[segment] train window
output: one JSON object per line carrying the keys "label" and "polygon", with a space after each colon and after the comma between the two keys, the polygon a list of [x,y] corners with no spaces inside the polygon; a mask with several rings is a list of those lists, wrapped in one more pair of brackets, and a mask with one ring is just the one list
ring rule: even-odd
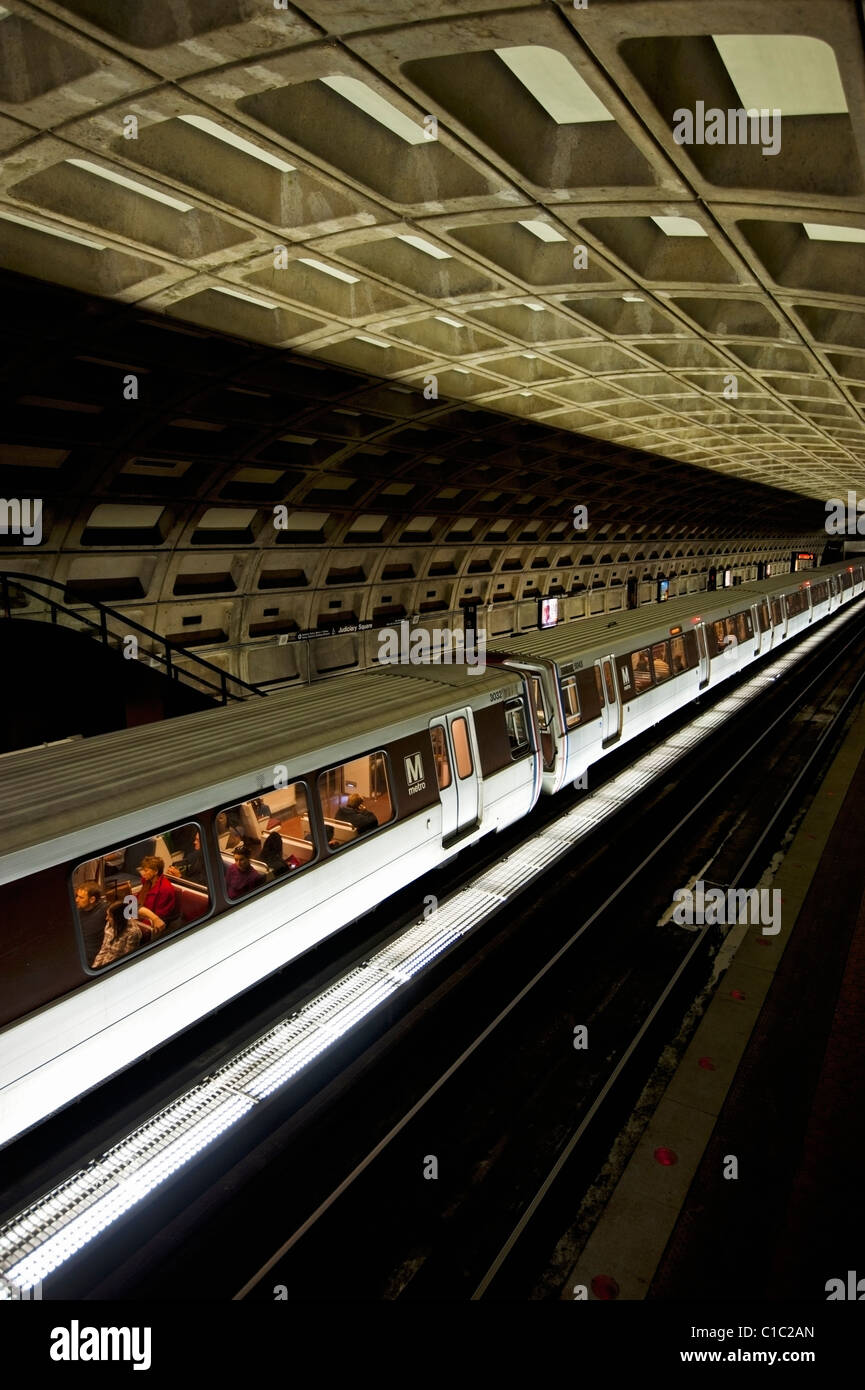
{"label": "train window", "polygon": [[473,773],[473,763],[468,728],[465,718],[460,717],[453,720],[451,726],[458,778],[462,781]]}
{"label": "train window", "polygon": [[72,873],[72,886],[79,929],[88,968],[100,969],[208,915],[212,907],[201,829],[195,822],[156,832],[151,836],[82,862]]}
{"label": "train window", "polygon": [[803,592],[799,591],[785,595],[788,617],[796,616],[803,612],[806,606],[806,599]]}
{"label": "train window", "polygon": [[631,654],[631,662],[634,678],[635,687],[637,695],[650,688],[653,683],[648,649],[642,649]]}
{"label": "train window", "polygon": [[596,719],[600,714],[603,702],[600,673],[595,665],[589,669],[578,671],[576,678],[581,714],[584,723]]}
{"label": "train window", "polygon": [[688,669],[688,664],[686,650],[685,640],[684,636],[679,636],[671,639],[670,643],[671,661],[671,671],[673,676],[683,673]]}
{"label": "train window", "polygon": [[444,726],[436,724],[430,727],[430,731],[437,782],[439,789],[445,789],[451,785],[452,776]]}
{"label": "train window", "polygon": [[603,667],[603,673],[606,690],[607,702],[611,705],[615,704],[617,699],[616,690],[611,663],[604,660]]}
{"label": "train window", "polygon": [[565,716],[566,727],[570,728],[580,724],[581,716],[577,685],[577,679],[575,675],[563,676],[561,683],[562,700]]}
{"label": "train window", "polygon": [[672,674],[669,645],[666,640],[654,645],[651,649],[652,664],[655,681],[660,684],[669,679]]}
{"label": "train window", "polygon": [[725,620],[721,619],[713,623],[710,630],[713,634],[714,638],[715,655],[723,652],[726,648],[727,629]]}
{"label": "train window", "polygon": [[222,864],[226,896],[232,901],[241,899],[253,891],[304,867],[315,858],[315,846],[309,818],[306,786],[299,782],[267,791],[257,797],[224,809],[216,817],[215,826]]}
{"label": "train window", "polygon": [[505,709],[505,715],[512,756],[517,757],[526,751],[529,747],[529,740],[525,708],[522,698],[518,698],[507,702]]}
{"label": "train window", "polygon": [[549,723],[545,705],[540,677],[532,675],[531,681],[536,708],[539,727],[542,733],[547,732],[549,728]]}
{"label": "train window", "polygon": [[337,850],[390,821],[394,813],[386,755],[382,750],[352,760],[321,773],[318,780],[319,797],[330,849]]}
{"label": "train window", "polygon": [[773,626],[779,626],[783,621],[783,617],[780,600],[774,598],[771,602],[772,620]]}
{"label": "train window", "polygon": [[746,622],[746,614],[741,612],[726,619],[726,626],[727,636],[734,638],[736,644],[745,642],[752,634],[750,619]]}
{"label": "train window", "polygon": [[762,600],[759,607],[758,614],[759,627],[761,632],[765,632],[771,627],[771,622],[769,606],[767,600]]}

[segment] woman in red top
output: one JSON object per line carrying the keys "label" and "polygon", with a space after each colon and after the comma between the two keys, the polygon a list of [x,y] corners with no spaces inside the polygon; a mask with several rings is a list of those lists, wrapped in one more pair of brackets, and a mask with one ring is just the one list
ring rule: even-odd
{"label": "woman in red top", "polygon": [[170,881],[164,874],[164,861],[156,856],[149,856],[144,858],[138,868],[142,881],[141,886],[136,891],[140,906],[145,907],[165,922],[169,922],[175,915],[175,890]]}

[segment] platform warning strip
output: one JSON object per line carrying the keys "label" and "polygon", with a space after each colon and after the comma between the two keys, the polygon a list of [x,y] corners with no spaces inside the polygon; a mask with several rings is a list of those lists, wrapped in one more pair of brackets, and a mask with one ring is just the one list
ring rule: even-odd
{"label": "platform warning strip", "polygon": [[[640,1300],[646,1297],[680,1217],[687,1194],[707,1152],[717,1122],[734,1082],[784,953],[793,934],[817,868],[836,825],[846,795],[865,751],[865,716],[860,714],[822,783],[777,872],[771,878],[772,889],[782,892],[784,927],[778,935],[762,934],[741,921],[729,931],[714,966],[716,975],[725,970],[723,990],[715,994],[611,1194],[604,1209],[563,1285],[562,1299]],[[734,1241],[740,1268],[754,1268],[744,1257],[745,1231],[738,1229]],[[743,1297],[748,1288],[739,1277],[727,1287]],[[562,1267],[567,1250],[567,1236],[560,1244],[555,1262]],[[718,1165],[717,1180],[724,1187],[723,1163]],[[737,1215],[745,1221],[745,1206]],[[760,1278],[754,1275],[751,1293]]]}

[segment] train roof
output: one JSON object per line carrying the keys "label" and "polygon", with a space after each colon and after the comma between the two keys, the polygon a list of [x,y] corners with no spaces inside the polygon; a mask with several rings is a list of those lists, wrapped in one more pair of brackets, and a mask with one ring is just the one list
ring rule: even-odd
{"label": "train roof", "polygon": [[[389,739],[411,731],[412,724],[512,685],[518,690],[520,678],[495,667],[459,681],[460,667],[392,667],[335,677],[311,686],[63,744],[11,753],[0,759],[0,882],[76,854],[77,841],[66,855],[63,842],[71,844],[83,829],[101,827],[96,837],[105,843],[118,842],[141,827],[142,818],[151,812],[154,822],[190,814],[190,798],[194,795],[200,808],[274,786],[276,765],[285,765],[289,778],[311,767],[354,757],[382,730]],[[51,855],[36,854],[35,847],[52,843]],[[33,860],[22,866],[21,855],[31,851]]]}
{"label": "train roof", "polygon": [[713,619],[734,613],[763,597],[773,597],[807,582],[814,583],[831,574],[849,569],[850,564],[838,563],[830,566],[747,582],[737,587],[710,592],[703,590],[660,604],[644,605],[639,608],[598,615],[490,643],[490,647],[500,654],[566,661],[579,653],[601,654],[618,648],[622,640],[632,639],[636,645],[659,639],[674,626],[689,627],[697,618]]}

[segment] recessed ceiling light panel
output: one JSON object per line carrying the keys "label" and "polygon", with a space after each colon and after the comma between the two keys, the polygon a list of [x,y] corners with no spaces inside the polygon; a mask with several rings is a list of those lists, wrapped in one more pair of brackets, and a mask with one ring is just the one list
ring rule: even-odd
{"label": "recessed ceiling light panel", "polygon": [[568,239],[549,224],[540,220],[519,220],[519,225],[529,232],[539,240],[546,243],[564,242]]}
{"label": "recessed ceiling light panel", "polygon": [[235,134],[229,130],[206,118],[195,115],[184,115],[179,117],[181,121],[226,144],[282,172],[293,172],[296,166],[291,164]]}
{"label": "recessed ceiling light panel", "polygon": [[422,123],[412,119],[363,82],[350,76],[337,75],[321,78],[321,82],[360,110],[409,144],[416,145],[426,143],[428,137]]}
{"label": "recessed ceiling light panel", "polygon": [[494,50],[530,94],[557,124],[593,123],[614,120],[603,104],[565,56],[557,50],[542,46],[528,45]]}
{"label": "recessed ceiling light panel", "polygon": [[707,233],[700,223],[694,219],[680,216],[669,216],[653,215],[651,219],[667,237],[706,237]]}
{"label": "recessed ceiling light panel", "polygon": [[745,109],[779,110],[786,116],[847,113],[848,108],[834,53],[829,44],[810,36],[782,34],[714,35],[712,38]]}
{"label": "recessed ceiling light panel", "polygon": [[422,238],[412,234],[398,234],[396,238],[433,258],[442,260],[452,258],[450,254]]}
{"label": "recessed ceiling light panel", "polygon": [[350,274],[340,269],[328,265],[313,258],[306,258],[300,257],[299,262],[345,283],[354,284],[359,282],[359,277]]}
{"label": "recessed ceiling light panel", "polygon": [[70,158],[63,162],[81,169],[104,180],[125,188],[139,195],[168,206],[180,212],[186,213],[192,210],[191,205],[110,169],[102,167],[84,159]]}

